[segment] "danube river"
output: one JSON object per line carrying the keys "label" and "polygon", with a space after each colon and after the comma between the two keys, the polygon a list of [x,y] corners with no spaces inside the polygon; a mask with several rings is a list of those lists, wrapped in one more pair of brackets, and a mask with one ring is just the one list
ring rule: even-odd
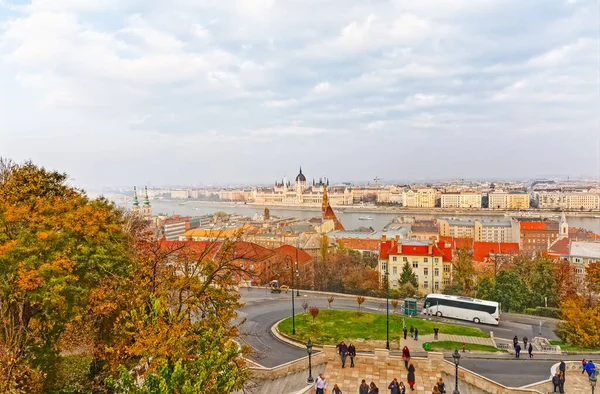
{"label": "danube river", "polygon": [[[507,219],[502,213],[486,215],[462,213],[458,214],[452,214],[440,212],[433,212],[429,214],[416,214],[408,212],[353,212],[349,210],[342,212],[336,210],[339,219],[347,230],[363,227],[371,227],[375,230],[380,230],[394,218],[400,216],[412,216],[418,219],[429,219],[443,217],[458,217],[474,219],[483,217],[487,219],[502,220]],[[252,217],[256,213],[263,214],[264,207],[240,204],[224,204],[193,201],[180,202],[169,200],[152,200],[152,206],[153,214],[176,214],[188,216],[198,216],[223,211],[229,214],[239,214]],[[272,216],[285,217],[308,218],[320,216],[320,208],[285,209],[287,207],[269,207]],[[588,217],[566,215],[570,227],[580,227],[600,234],[600,218]],[[372,220],[360,220],[361,217],[368,217]],[[559,220],[559,214],[555,213],[555,219]]]}

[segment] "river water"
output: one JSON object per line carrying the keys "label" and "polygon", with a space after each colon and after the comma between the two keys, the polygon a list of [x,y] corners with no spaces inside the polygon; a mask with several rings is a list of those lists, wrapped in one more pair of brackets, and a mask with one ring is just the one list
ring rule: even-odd
{"label": "river water", "polygon": [[[221,205],[217,203],[213,205],[205,202],[188,201],[183,204],[177,201],[161,200],[152,200],[153,215],[161,213],[170,215],[175,214],[190,216],[199,216],[207,214],[212,214],[218,211],[223,211],[229,214],[238,214],[251,217],[257,213],[261,214],[265,211],[263,207],[242,204],[234,205]],[[372,227],[376,232],[380,230],[394,218],[400,216],[413,216],[418,219],[428,219],[451,216],[456,217],[460,215],[444,213],[415,214],[400,212],[393,213],[389,212],[357,212],[347,211],[343,213],[337,213],[338,218],[346,229],[350,230],[362,227]],[[281,207],[269,207],[271,215],[282,217],[294,217],[304,219],[320,216],[320,208],[298,210]],[[584,228],[600,235],[600,218],[572,216],[566,215],[570,227]],[[461,214],[460,217],[473,219],[478,218],[485,218],[499,220],[506,219],[502,214],[491,215],[467,214]],[[360,220],[359,217],[371,217],[373,220]],[[559,220],[559,213],[555,219]]]}

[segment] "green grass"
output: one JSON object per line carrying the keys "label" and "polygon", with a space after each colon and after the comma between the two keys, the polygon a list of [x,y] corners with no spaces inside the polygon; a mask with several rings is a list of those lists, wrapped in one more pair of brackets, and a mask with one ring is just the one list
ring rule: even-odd
{"label": "green grass", "polygon": [[587,348],[569,345],[564,344],[562,341],[558,340],[549,340],[550,344],[555,345],[557,345],[561,347],[561,351],[568,351],[589,352],[597,352],[600,350],[597,348]]}
{"label": "green grass", "polygon": [[[448,341],[438,341],[434,342],[430,342],[430,351],[439,350],[450,350],[459,349],[459,351],[462,351],[462,342]],[[497,352],[505,352],[505,351],[492,346],[486,345],[474,344],[466,343],[466,350],[474,351]]]}
{"label": "green grass", "polygon": [[[312,317],[309,313],[297,315],[295,320],[296,332],[295,338],[303,342],[310,338],[313,343],[321,345],[334,345],[343,340],[347,343],[352,340],[360,338],[366,340],[386,340],[386,314],[381,314],[343,310],[321,310],[313,325]],[[445,324],[440,324],[415,318],[410,318],[399,315],[390,315],[390,341],[398,340],[402,334],[402,320],[405,320],[408,329],[411,325],[419,329],[419,335],[433,334],[433,328],[438,327],[443,334],[470,336],[477,337],[489,337],[478,328],[465,327]],[[292,326],[292,318],[288,317],[279,324],[279,330],[283,333],[291,336]]]}

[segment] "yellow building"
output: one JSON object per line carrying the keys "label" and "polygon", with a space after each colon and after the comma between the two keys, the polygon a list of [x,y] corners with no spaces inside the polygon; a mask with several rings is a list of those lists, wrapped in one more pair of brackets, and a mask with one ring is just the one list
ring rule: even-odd
{"label": "yellow building", "polygon": [[187,231],[179,236],[179,240],[185,241],[186,240],[200,241],[207,240],[213,240],[221,238],[233,238],[240,237],[246,233],[254,227],[247,225],[243,225],[231,228],[222,228],[200,229],[192,229]]}
{"label": "yellow building", "polygon": [[488,195],[489,199],[488,202],[488,207],[491,209],[500,209],[504,210],[521,209],[528,209],[530,206],[530,199],[529,194],[525,193],[503,192],[493,192]]}
{"label": "yellow building", "polygon": [[443,193],[441,196],[441,208],[481,208],[481,203],[482,197],[481,193],[477,192],[462,192],[460,193]]}
{"label": "yellow building", "polygon": [[411,189],[403,192],[403,206],[407,207],[424,208],[431,208],[435,207],[436,199],[436,194],[435,190],[431,189],[421,189],[413,190]]}

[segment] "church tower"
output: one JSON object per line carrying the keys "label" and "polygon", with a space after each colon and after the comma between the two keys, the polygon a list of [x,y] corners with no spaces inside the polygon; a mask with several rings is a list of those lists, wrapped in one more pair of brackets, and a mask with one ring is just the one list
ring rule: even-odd
{"label": "church tower", "polygon": [[134,197],[132,205],[132,214],[135,215],[139,215],[140,211],[140,206],[137,195],[137,190],[135,186],[134,187]]}
{"label": "church tower", "polygon": [[142,216],[146,219],[150,219],[152,212],[150,202],[148,196],[147,187],[145,187],[145,196],[142,207]]}
{"label": "church tower", "polygon": [[569,228],[564,210],[562,213],[560,222],[559,227],[559,235],[558,239],[568,238],[569,232]]}
{"label": "church tower", "polygon": [[327,194],[327,186],[324,186],[323,194],[322,207],[322,220],[334,220],[334,230],[344,230],[344,227],[338,219],[330,205]]}

